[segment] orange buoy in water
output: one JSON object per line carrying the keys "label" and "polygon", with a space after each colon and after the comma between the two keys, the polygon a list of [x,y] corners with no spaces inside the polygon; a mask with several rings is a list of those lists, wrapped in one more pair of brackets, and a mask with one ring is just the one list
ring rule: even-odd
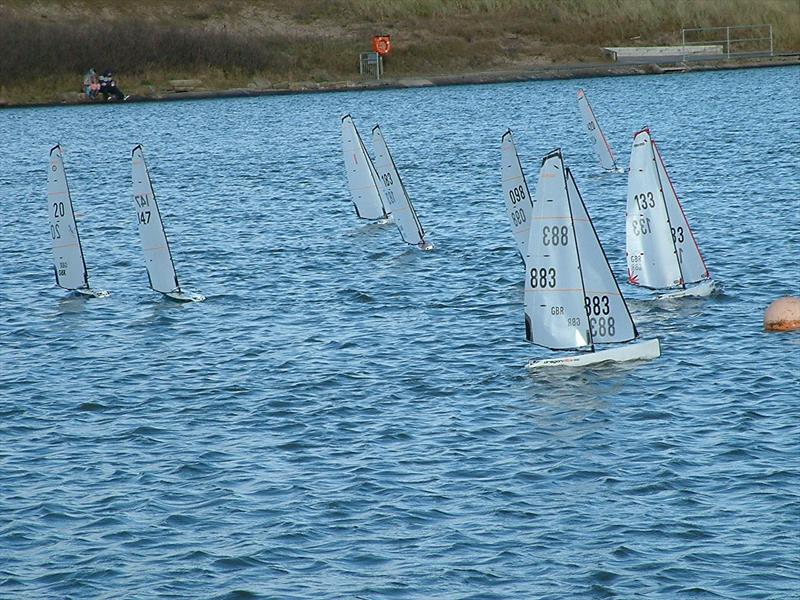
{"label": "orange buoy in water", "polygon": [[764,315],[764,328],[768,331],[791,331],[800,329],[800,298],[790,296],[786,296],[773,301],[767,308]]}

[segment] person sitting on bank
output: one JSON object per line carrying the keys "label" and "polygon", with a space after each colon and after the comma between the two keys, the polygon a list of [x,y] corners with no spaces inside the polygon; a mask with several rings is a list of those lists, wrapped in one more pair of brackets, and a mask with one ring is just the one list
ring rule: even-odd
{"label": "person sitting on bank", "polygon": [[83,87],[86,97],[90,99],[95,99],[100,89],[100,85],[97,74],[94,68],[90,68],[85,75],[83,81]]}
{"label": "person sitting on bank", "polygon": [[100,93],[104,95],[105,100],[109,100],[112,96],[118,100],[123,100],[126,98],[122,92],[118,87],[114,78],[112,69],[106,69],[99,78],[100,88]]}

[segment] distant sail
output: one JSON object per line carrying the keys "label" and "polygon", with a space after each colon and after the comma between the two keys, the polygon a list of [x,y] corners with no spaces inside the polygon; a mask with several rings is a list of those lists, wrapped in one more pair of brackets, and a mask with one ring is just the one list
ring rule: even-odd
{"label": "distant sail", "polygon": [[507,214],[511,224],[512,230],[520,255],[524,258],[527,253],[527,248],[533,203],[522,169],[511,131],[509,130],[502,136],[502,150],[501,165],[502,187]]}
{"label": "distant sail", "polygon": [[617,170],[617,163],[613,152],[600,126],[585,94],[584,90],[579,89],[577,93],[577,99],[584,125],[602,167],[607,170]]}
{"label": "distant sail", "polygon": [[63,153],[59,144],[51,149],[47,185],[48,205],[55,274],[57,285],[68,290],[89,291],[88,276],[68,185],[63,160]]}
{"label": "distant sail", "polygon": [[355,208],[358,218],[373,220],[384,219],[389,216],[382,203],[378,186],[378,175],[352,119],[351,115],[347,115],[342,118],[342,149],[349,189]]}
{"label": "distant sail", "polygon": [[402,238],[406,243],[416,245],[424,245],[424,231],[397,169],[380,128],[377,124],[372,130],[374,150],[376,155],[375,166],[378,175],[378,179],[383,191],[382,196],[386,203],[386,207],[393,216]]}
{"label": "distant sail", "polygon": [[139,233],[144,253],[146,266],[151,288],[164,294],[177,293],[181,292],[174,266],[173,260],[163,225],[161,216],[145,162],[141,145],[137,145],[132,152],[133,195],[136,209]]}
{"label": "distant sail", "polygon": [[633,143],[628,181],[626,220],[626,252],[630,283],[650,288],[685,288],[687,283],[695,283],[709,278],[709,274],[674,190],[662,160],[648,129],[644,129],[635,134]]}

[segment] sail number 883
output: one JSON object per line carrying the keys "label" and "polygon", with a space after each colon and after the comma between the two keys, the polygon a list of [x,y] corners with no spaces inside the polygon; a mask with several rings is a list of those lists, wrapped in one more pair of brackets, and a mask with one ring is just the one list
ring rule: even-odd
{"label": "sail number 883", "polygon": [[569,241],[569,228],[565,225],[560,227],[555,225],[551,227],[547,226],[543,227],[542,234],[542,244],[545,246],[567,246]]}
{"label": "sail number 883", "polygon": [[610,311],[610,301],[607,295],[600,296],[585,296],[584,301],[585,310],[589,319],[589,323],[592,337],[599,337],[614,336],[616,332],[615,324],[615,320],[613,316],[599,316],[602,315],[609,315]]}
{"label": "sail number 883", "polygon": [[532,268],[530,271],[530,286],[535,289],[554,288],[556,287],[556,268]]}

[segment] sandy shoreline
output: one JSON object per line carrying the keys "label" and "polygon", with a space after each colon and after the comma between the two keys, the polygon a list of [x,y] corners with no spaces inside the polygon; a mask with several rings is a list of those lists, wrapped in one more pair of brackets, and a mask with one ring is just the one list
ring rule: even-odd
{"label": "sandy shoreline", "polygon": [[[154,102],[295,94],[426,87],[437,86],[519,82],[526,81],[657,74],[668,74],[697,71],[794,66],[800,65],[800,54],[794,53],[770,57],[708,62],[644,64],[570,64],[512,70],[500,70],[446,75],[394,78],[387,77],[381,80],[354,80],[327,82],[298,81],[267,88],[252,87],[221,90],[162,91],[147,95],[132,95],[126,102]],[[58,101],[30,103],[11,103],[0,99],[0,108],[24,108],[83,105],[104,105],[103,100],[88,101],[80,94],[76,92]]]}

